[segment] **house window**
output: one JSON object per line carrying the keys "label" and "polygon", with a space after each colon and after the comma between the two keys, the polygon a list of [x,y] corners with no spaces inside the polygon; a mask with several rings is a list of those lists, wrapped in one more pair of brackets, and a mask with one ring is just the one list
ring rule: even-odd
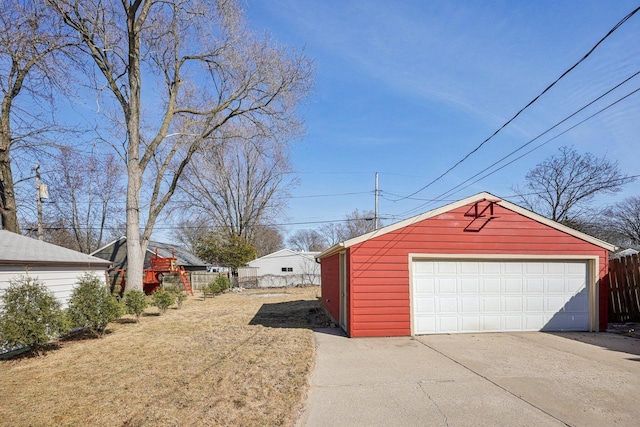
{"label": "house window", "polygon": [[281,270],[283,272],[292,272],[293,270],[293,268],[291,267],[282,267]]}

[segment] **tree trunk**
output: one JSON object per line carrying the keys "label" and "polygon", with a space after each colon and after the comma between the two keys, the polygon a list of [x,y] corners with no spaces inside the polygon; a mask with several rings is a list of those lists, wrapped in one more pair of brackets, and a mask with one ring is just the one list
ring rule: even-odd
{"label": "tree trunk", "polygon": [[20,230],[18,221],[14,189],[14,185],[11,168],[9,146],[8,140],[5,144],[4,139],[11,138],[3,132],[1,137],[4,141],[0,141],[0,213],[2,229],[20,234]]}
{"label": "tree trunk", "polygon": [[128,177],[126,209],[127,265],[126,290],[143,290],[142,278],[144,265],[144,254],[146,250],[146,243],[140,241],[140,195],[142,180],[142,173],[137,162],[130,161],[128,165]]}

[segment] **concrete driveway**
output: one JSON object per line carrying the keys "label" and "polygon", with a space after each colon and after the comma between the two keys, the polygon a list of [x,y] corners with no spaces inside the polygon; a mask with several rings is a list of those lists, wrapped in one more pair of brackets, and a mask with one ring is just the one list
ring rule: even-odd
{"label": "concrete driveway", "polygon": [[411,338],[381,338],[347,339],[335,329],[315,331],[317,346],[316,366],[311,378],[311,389],[305,409],[297,426],[521,426],[637,426],[640,419],[640,340],[612,334],[567,333],[563,334],[523,333],[436,335]]}

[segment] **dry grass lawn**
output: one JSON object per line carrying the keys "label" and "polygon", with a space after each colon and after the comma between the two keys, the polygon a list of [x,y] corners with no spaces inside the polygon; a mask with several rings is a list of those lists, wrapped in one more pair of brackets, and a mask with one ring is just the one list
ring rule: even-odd
{"label": "dry grass lawn", "polygon": [[318,307],[319,287],[229,293],[203,301],[201,294],[189,298],[180,309],[169,309],[165,315],[158,317],[156,308],[148,308],[139,325],[129,315],[111,326],[103,339],[76,339],[63,342],[44,356],[0,361],[0,425],[16,426],[81,425],[112,426],[164,426],[293,425],[303,404],[314,357],[314,341],[310,327],[324,321]]}

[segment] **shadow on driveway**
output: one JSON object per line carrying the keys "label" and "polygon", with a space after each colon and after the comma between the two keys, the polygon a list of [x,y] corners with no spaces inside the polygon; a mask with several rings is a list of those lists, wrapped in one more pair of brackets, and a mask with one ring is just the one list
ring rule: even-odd
{"label": "shadow on driveway", "polygon": [[[640,356],[640,339],[607,332],[592,333],[582,332],[546,332],[549,334],[597,346],[608,350],[626,353],[638,356]],[[640,358],[631,358],[627,360],[640,361]]]}

